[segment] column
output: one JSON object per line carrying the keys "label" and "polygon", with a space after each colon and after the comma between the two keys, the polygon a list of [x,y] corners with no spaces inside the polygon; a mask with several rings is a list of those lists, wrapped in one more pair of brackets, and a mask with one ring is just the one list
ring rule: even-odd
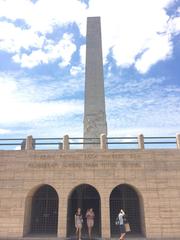
{"label": "column", "polygon": [[102,238],[105,239],[110,239],[111,236],[110,231],[110,217],[109,200],[109,195],[106,191],[106,193],[103,193],[102,197],[101,195],[101,220],[102,234]]}
{"label": "column", "polygon": [[67,227],[67,219],[68,203],[68,193],[62,191],[60,195],[59,202],[58,224],[58,237],[62,238],[63,239],[67,238],[66,237]]}
{"label": "column", "polygon": [[101,133],[107,134],[107,129],[105,107],[104,84],[103,70],[102,51],[101,34],[101,30],[100,17],[89,17],[87,20],[87,24],[86,47],[86,60],[85,83],[85,92],[84,115],[84,138],[90,138],[84,141],[85,143],[89,142],[92,144],[84,144],[84,148],[100,148],[100,142],[99,138]]}

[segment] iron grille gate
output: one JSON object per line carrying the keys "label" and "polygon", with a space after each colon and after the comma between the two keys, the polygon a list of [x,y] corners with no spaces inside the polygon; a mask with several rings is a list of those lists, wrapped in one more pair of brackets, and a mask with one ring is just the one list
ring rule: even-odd
{"label": "iron grille gate", "polygon": [[40,234],[55,234],[57,233],[58,213],[58,197],[56,192],[51,186],[47,185],[46,185],[42,187],[35,193],[35,194],[32,200],[32,206],[31,227],[31,233]]}
{"label": "iron grille gate", "polygon": [[94,226],[92,230],[92,232],[93,236],[100,237],[101,235],[101,215],[100,198],[98,193],[95,188],[89,185],[83,184],[85,185],[81,185],[74,190],[69,198],[68,203],[68,207],[67,228],[67,235],[68,237],[76,235],[75,234],[74,216],[78,207],[80,207],[82,212],[83,218],[83,224],[82,233],[83,237],[87,237],[87,232],[88,232],[87,228],[85,215],[88,208],[93,208],[95,215]]}
{"label": "iron grille gate", "polygon": [[118,215],[120,209],[124,210],[127,216],[131,229],[131,233],[128,234],[141,234],[141,227],[140,210],[139,199],[135,191],[130,187],[126,185],[120,185],[113,190],[110,197],[110,212],[111,232],[111,236],[118,236],[119,234],[119,226],[115,226],[115,220]]}

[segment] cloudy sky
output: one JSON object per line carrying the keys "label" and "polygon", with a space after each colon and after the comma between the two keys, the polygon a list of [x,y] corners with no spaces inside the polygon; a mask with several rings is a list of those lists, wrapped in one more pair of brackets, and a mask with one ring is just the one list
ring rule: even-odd
{"label": "cloudy sky", "polygon": [[108,136],[135,136],[141,132],[146,136],[175,136],[180,130],[180,6],[180,0],[0,0],[0,138],[23,137],[30,135],[37,137],[61,137],[67,133],[72,137],[83,137],[83,113],[85,48],[86,20],[87,16],[101,16],[101,23],[103,44],[104,74],[108,131]]}

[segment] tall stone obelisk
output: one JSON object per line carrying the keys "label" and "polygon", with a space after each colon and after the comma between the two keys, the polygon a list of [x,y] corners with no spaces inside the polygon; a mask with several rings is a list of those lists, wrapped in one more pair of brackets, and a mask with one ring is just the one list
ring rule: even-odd
{"label": "tall stone obelisk", "polygon": [[[101,34],[101,28],[100,17],[87,17],[87,24],[86,47],[86,59],[85,82],[85,92],[84,115],[84,139],[85,137],[84,144],[84,148],[99,148],[98,143],[99,143],[99,139],[90,139],[93,138],[99,138],[101,134],[107,134],[107,128],[105,108],[104,80],[103,73],[102,45]],[[89,142],[96,142],[97,144],[86,144]]]}

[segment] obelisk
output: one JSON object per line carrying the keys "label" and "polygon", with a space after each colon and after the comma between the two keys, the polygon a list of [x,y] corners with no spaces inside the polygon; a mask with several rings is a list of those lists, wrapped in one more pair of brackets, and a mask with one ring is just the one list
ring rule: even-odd
{"label": "obelisk", "polygon": [[[85,80],[85,92],[84,115],[84,148],[99,148],[99,140],[96,138],[100,138],[100,134],[107,134],[107,128],[105,106],[104,81],[103,68],[102,47],[101,32],[101,28],[100,17],[88,17],[87,20],[86,48],[86,57]],[[91,144],[86,143],[91,142]],[[92,143],[97,143],[93,145]]]}

